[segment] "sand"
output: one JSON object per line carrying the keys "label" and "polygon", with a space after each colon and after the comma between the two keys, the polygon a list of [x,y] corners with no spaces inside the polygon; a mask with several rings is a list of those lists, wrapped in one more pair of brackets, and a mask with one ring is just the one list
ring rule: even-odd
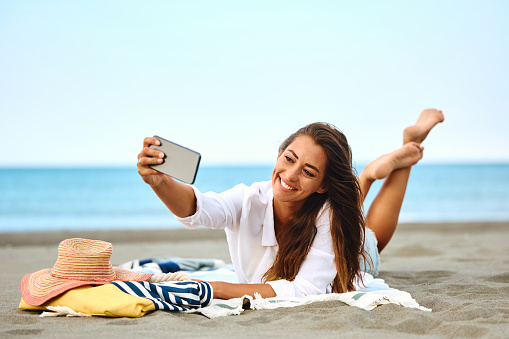
{"label": "sand", "polygon": [[136,258],[165,255],[188,257],[217,258],[230,261],[223,231],[197,230],[193,231],[179,230],[136,232],[107,232],[8,234],[0,234],[1,275],[0,338],[25,336],[26,337],[87,338],[126,337],[130,338],[165,337],[185,337],[224,338],[239,337],[294,338],[369,337],[411,338],[416,337],[445,338],[509,338],[509,223],[458,223],[454,224],[399,224],[396,234],[382,254],[379,277],[384,279],[390,286],[409,292],[421,305],[433,309],[432,313],[390,305],[383,305],[371,311],[362,310],[337,302],[322,302],[299,307],[270,310],[246,311],[241,315],[211,319],[195,314],[172,313],[157,311],[138,319],[124,318],[40,318],[37,312],[18,310],[20,298],[19,285],[22,275],[53,266],[56,260],[58,243],[63,239],[76,236],[111,241],[114,249],[112,264],[118,264]]}

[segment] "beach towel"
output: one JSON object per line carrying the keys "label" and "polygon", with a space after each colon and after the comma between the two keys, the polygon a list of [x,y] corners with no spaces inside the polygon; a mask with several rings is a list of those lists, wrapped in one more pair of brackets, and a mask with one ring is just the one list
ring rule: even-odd
{"label": "beach towel", "polygon": [[[338,293],[332,293],[307,296],[303,298],[262,298],[259,294],[255,293],[255,299],[247,295],[240,298],[225,300],[215,299],[207,302],[208,304],[203,303],[203,307],[180,309],[190,313],[195,312],[200,313],[209,318],[232,315],[238,315],[245,310],[275,309],[282,307],[294,307],[322,301],[340,301],[348,305],[353,306],[367,310],[371,310],[380,305],[392,303],[406,307],[419,309],[425,311],[430,311],[432,310],[419,305],[409,293],[391,288],[381,279],[376,278],[366,273],[364,276],[364,281],[363,286],[358,286],[356,292]],[[133,296],[138,296],[142,297],[148,293],[148,289],[153,288],[152,284],[144,282],[130,283],[123,282],[115,283],[112,284],[135,284],[137,289],[123,290]],[[167,283],[170,285],[175,283]]]}
{"label": "beach towel", "polygon": [[338,294],[334,293],[308,296],[303,298],[262,298],[259,294],[255,294],[255,299],[247,295],[241,298],[225,300],[214,299],[212,303],[208,306],[200,309],[189,310],[188,312],[198,312],[209,318],[213,318],[232,315],[238,315],[247,310],[274,309],[284,307],[295,307],[310,304],[315,302],[332,301],[339,301],[351,306],[354,306],[368,311],[373,309],[380,305],[391,303],[410,308],[414,308],[426,311],[432,310],[419,305],[409,293],[396,290],[381,290],[383,291],[365,292],[351,292]]}
{"label": "beach towel", "polygon": [[[314,302],[335,300],[343,302],[349,305],[367,310],[371,310],[380,305],[391,303],[406,307],[419,309],[425,311],[432,310],[419,305],[409,293],[392,288],[382,279],[373,277],[370,273],[362,273],[362,284],[356,284],[356,292],[339,293],[332,293],[310,296],[302,298],[263,298],[259,295],[254,298],[248,296],[227,300],[213,299],[208,306],[190,310],[187,312],[198,312],[210,318],[229,315],[237,315],[245,310],[272,309],[282,307],[292,307],[309,304]],[[179,264],[183,263],[193,270],[185,272],[190,278],[207,281],[224,281],[234,283],[238,281],[232,265],[225,264],[222,260],[196,259],[187,259],[171,257],[154,257],[122,264],[120,267],[142,273],[152,273],[156,274],[168,266],[168,262]],[[130,294],[139,296],[141,294]]]}

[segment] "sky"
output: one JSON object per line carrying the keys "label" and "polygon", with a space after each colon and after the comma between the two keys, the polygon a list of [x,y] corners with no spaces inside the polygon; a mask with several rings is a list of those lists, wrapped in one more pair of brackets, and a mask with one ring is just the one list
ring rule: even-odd
{"label": "sky", "polygon": [[300,127],[315,121],[324,121],[334,124],[345,133],[352,147],[355,163],[364,163],[401,146],[403,128],[414,123],[422,110],[431,107],[443,110],[446,121],[434,129],[423,144],[425,148],[423,163],[461,162],[509,162],[509,19],[509,1],[175,1],[49,1],[0,0],[0,167],[65,166],[134,166],[145,136],[158,135],[201,152],[203,165],[266,165],[275,162],[279,143]]}

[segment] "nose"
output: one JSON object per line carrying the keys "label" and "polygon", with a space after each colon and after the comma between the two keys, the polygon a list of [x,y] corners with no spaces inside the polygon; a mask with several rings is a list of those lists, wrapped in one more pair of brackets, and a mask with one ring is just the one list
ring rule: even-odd
{"label": "nose", "polygon": [[301,171],[296,167],[298,166],[292,166],[291,168],[287,170],[287,176],[288,180],[292,182],[297,180],[299,171]]}

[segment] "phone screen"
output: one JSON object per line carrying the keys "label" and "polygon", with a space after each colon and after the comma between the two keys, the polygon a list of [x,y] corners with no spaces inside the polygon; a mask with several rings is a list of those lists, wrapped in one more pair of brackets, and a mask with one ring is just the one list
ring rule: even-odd
{"label": "phone screen", "polygon": [[200,153],[155,135],[154,137],[158,139],[161,143],[161,146],[152,145],[149,147],[161,151],[166,154],[163,159],[163,163],[148,166],[158,171],[171,176],[174,178],[189,184],[193,184],[195,180],[201,158]]}

